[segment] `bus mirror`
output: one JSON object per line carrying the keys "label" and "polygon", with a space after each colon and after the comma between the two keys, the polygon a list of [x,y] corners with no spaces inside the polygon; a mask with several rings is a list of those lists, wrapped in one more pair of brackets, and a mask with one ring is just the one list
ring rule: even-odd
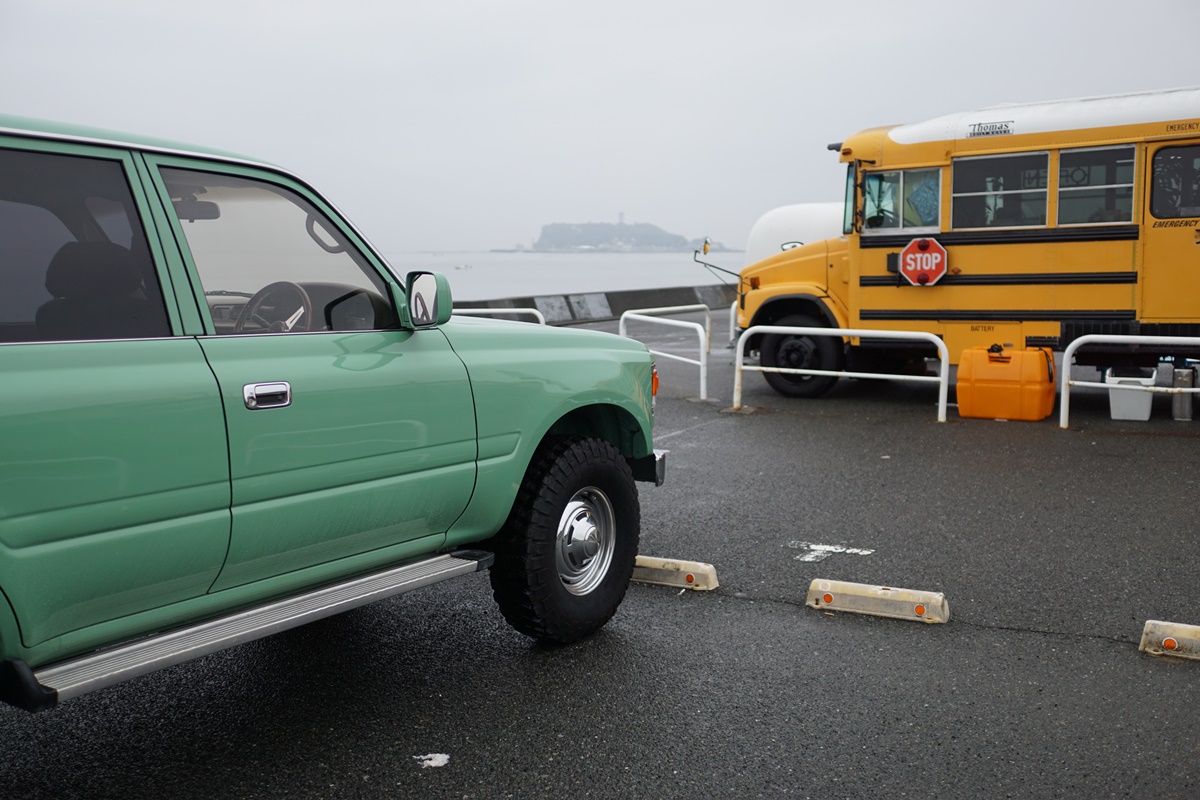
{"label": "bus mirror", "polygon": [[705,237],[703,244],[703,254],[706,255],[709,253],[711,246],[711,240],[709,237]]}

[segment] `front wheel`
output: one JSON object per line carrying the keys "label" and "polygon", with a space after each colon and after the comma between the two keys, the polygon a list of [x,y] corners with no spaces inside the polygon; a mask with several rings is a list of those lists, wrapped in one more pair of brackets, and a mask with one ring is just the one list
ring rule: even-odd
{"label": "front wheel", "polygon": [[527,471],[510,515],[496,541],[496,559],[490,574],[494,596],[504,617],[519,631],[534,638],[561,643],[571,642],[595,632],[612,617],[624,596],[636,561],[640,527],[640,514],[636,487],[628,464],[614,447],[602,440],[582,437],[551,437],[539,447]]}
{"label": "front wheel", "polygon": [[[840,338],[835,336],[808,336],[789,334],[771,334],[763,336],[760,349],[762,366],[801,369],[828,370],[841,370],[844,364]],[[811,398],[819,396],[830,390],[837,382],[837,376],[791,374],[766,372],[764,376],[769,385],[777,392],[788,397]],[[793,315],[782,318],[771,324],[779,326],[808,327],[826,327],[809,316]]]}

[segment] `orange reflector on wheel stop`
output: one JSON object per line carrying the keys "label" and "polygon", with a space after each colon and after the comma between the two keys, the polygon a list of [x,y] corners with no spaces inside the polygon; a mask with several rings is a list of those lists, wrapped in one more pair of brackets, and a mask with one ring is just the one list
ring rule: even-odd
{"label": "orange reflector on wheel stop", "polygon": [[1154,620],[1149,620],[1145,624],[1138,651],[1157,656],[1170,656],[1200,661],[1200,626],[1190,625]]}
{"label": "orange reflector on wheel stop", "polygon": [[806,606],[829,611],[838,611],[933,623],[949,622],[950,610],[944,594],[931,592],[820,579],[813,579],[807,593]]}
{"label": "orange reflector on wheel stop", "polygon": [[657,558],[648,556],[638,555],[631,580],[640,583],[669,586],[704,591],[719,588],[715,568],[712,564],[699,562]]}

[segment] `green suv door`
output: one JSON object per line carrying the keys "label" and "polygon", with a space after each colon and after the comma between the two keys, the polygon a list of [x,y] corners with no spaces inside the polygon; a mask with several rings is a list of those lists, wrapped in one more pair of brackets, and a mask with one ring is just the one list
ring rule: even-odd
{"label": "green suv door", "polygon": [[400,330],[387,275],[365,254],[352,230],[306,188],[286,178],[258,170],[164,157],[148,157],[162,201],[175,211],[172,222],[190,270],[207,332],[198,342],[219,383],[229,439],[233,528],[229,554],[214,591],[292,573],[297,580],[321,579],[438,548],[470,498],[475,482],[476,432],[473,402],[465,368],[439,330]]}
{"label": "green suv door", "polygon": [[197,340],[178,335],[180,323],[132,156],[118,149],[0,139],[0,379],[3,385],[0,422],[0,584],[19,622],[22,644],[29,648],[66,633],[204,594],[218,574],[229,542],[229,470],[224,418],[217,387]]}

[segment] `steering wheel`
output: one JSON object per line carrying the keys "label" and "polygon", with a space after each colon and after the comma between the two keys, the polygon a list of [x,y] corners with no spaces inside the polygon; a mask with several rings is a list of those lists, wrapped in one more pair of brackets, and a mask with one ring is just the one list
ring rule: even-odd
{"label": "steering wheel", "polygon": [[867,219],[866,227],[871,228],[888,228],[897,227],[897,219],[894,212],[886,210],[881,210]]}
{"label": "steering wheel", "polygon": [[312,327],[312,303],[309,295],[303,287],[293,282],[282,281],[269,284],[255,293],[242,308],[234,328],[234,333],[243,333],[248,324],[254,326],[250,332],[288,332],[309,331]]}

